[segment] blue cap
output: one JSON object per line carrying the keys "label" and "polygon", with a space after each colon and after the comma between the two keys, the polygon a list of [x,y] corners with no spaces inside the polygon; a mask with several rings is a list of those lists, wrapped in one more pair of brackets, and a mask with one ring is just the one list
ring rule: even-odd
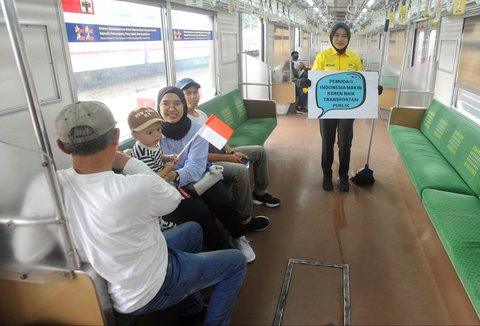
{"label": "blue cap", "polygon": [[199,83],[195,82],[193,79],[189,78],[184,78],[178,81],[177,80],[176,86],[182,90],[188,87],[189,86],[194,86],[198,88],[200,88],[201,87]]}

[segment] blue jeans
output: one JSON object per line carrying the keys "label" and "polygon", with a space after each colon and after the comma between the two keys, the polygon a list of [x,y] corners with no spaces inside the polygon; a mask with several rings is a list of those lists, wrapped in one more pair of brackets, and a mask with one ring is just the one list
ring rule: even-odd
{"label": "blue jeans", "polygon": [[135,316],[161,310],[181,302],[183,311],[189,315],[198,314],[203,308],[203,299],[199,291],[207,287],[214,285],[205,319],[204,325],[229,325],[236,299],[243,281],[246,269],[246,257],[238,250],[231,249],[207,252],[200,252],[203,240],[201,227],[196,222],[186,222],[164,232],[168,247],[168,264],[166,276],[163,285],[155,297],[146,305],[131,314]]}
{"label": "blue jeans", "polygon": [[297,106],[299,106],[302,108],[307,109],[308,93],[304,93],[302,87],[295,86],[296,88],[296,95],[298,98],[298,102]]}

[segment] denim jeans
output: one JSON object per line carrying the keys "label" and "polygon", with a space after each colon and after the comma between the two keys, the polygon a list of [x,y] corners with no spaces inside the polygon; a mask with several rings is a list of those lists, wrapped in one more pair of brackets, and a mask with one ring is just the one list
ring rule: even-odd
{"label": "denim jeans", "polygon": [[165,231],[164,235],[168,246],[168,264],[166,276],[163,285],[155,297],[147,305],[130,314],[136,316],[164,309],[180,302],[185,313],[191,315],[198,313],[203,309],[203,299],[199,291],[204,288],[214,285],[205,319],[204,325],[229,325],[238,293],[243,282],[246,269],[246,257],[238,250],[231,249],[207,252],[200,252],[202,244],[202,230],[198,223],[188,222]]}

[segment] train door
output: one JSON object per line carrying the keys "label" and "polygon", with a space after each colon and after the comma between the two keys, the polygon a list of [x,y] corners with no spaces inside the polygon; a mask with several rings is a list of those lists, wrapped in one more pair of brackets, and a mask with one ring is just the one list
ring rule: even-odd
{"label": "train door", "polygon": [[385,56],[382,72],[381,82],[384,88],[383,94],[379,97],[379,102],[380,108],[388,109],[396,105],[397,91],[404,53],[406,36],[406,29],[402,28],[402,29],[389,30],[388,39],[387,52]]}
{"label": "train door", "polygon": [[267,51],[267,63],[272,67],[272,99],[276,101],[277,105],[277,109],[279,113],[283,114],[287,113],[290,105],[296,101],[295,86],[291,81],[291,70],[290,57],[294,40],[293,31],[287,26],[270,23],[267,26],[267,43],[266,47]]}
{"label": "train door", "polygon": [[366,51],[364,60],[363,64],[365,70],[370,71],[378,71],[380,66],[381,44],[381,39],[383,36],[383,34],[379,32],[372,32],[367,35],[367,40]]}
{"label": "train door", "polygon": [[241,53],[241,87],[243,99],[265,99],[269,100],[271,97],[271,84],[269,67],[264,60],[264,25],[261,19],[256,15],[241,13],[241,42],[242,46]]}
{"label": "train door", "polygon": [[298,61],[303,62],[307,67],[310,66],[310,50],[309,33],[305,31],[300,27],[296,27],[293,29],[294,37],[294,45],[293,49],[299,52],[299,57]]}
{"label": "train door", "polygon": [[[239,31],[240,21],[240,15],[237,11],[231,14],[223,12],[217,12],[217,19],[218,43],[218,49],[219,56],[217,60],[217,77],[219,88],[218,93],[223,94],[239,88],[239,75],[240,67],[239,63],[240,47],[240,35]],[[220,71],[222,72],[221,77],[220,76]]]}
{"label": "train door", "polygon": [[463,17],[447,16],[442,18],[442,20],[439,35],[439,47],[437,59],[438,63],[435,85],[435,98],[447,105],[451,105],[453,100],[454,89],[460,50],[463,25]]}
{"label": "train door", "polygon": [[407,46],[404,57],[403,66],[396,102],[400,105],[415,106],[428,106],[434,94],[434,86],[436,67],[436,56],[437,22],[433,20],[423,20],[409,25],[407,33]]}

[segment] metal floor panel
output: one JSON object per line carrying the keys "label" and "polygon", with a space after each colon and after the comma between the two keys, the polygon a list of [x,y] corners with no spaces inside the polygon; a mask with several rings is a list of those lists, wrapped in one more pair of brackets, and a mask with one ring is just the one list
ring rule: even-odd
{"label": "metal floor panel", "polygon": [[[341,264],[298,259],[289,259],[286,270],[275,314],[273,325],[281,325],[285,315],[288,315],[289,310],[294,311],[290,314],[294,316],[285,324],[309,325],[323,324],[325,325],[332,324],[337,325],[342,322],[345,325],[350,325],[350,295],[349,268],[348,264]],[[337,319],[337,313],[335,308],[338,304],[336,288],[341,287],[341,298],[340,302],[342,314],[340,322]],[[307,266],[309,270],[301,269],[302,265]],[[295,300],[298,295],[302,296],[300,300]],[[290,295],[293,291],[297,292],[295,296]],[[316,271],[311,271],[314,266]],[[330,272],[325,274],[325,269]],[[298,281],[292,281],[296,277]],[[337,272],[332,275],[332,271]],[[289,309],[290,306],[294,307]]]}

